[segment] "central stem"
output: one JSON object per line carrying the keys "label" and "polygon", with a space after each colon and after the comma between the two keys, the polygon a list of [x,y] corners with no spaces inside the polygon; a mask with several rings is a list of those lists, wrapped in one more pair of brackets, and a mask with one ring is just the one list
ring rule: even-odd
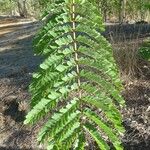
{"label": "central stem", "polygon": [[77,54],[78,51],[76,39],[77,38],[76,33],[76,27],[75,18],[76,20],[75,11],[75,0],[71,1],[73,2],[72,5],[72,21],[73,35],[73,39],[74,49],[75,55],[76,69],[78,77],[77,79],[78,81],[77,80],[78,84],[78,89],[79,95],[79,99],[81,99],[81,92],[80,88],[81,84],[79,73],[80,73],[78,61],[78,52]]}

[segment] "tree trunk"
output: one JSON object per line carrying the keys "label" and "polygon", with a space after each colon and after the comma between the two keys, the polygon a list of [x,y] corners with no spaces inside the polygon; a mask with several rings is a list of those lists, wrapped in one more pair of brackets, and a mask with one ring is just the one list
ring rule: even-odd
{"label": "tree trunk", "polygon": [[104,4],[103,13],[104,17],[104,21],[107,22],[107,11],[108,7],[107,9],[108,5],[107,7],[107,1],[105,1]]}
{"label": "tree trunk", "polygon": [[27,17],[27,11],[26,4],[26,0],[18,0],[17,5],[18,3],[18,10],[21,17]]}
{"label": "tree trunk", "polygon": [[126,19],[126,0],[123,0],[122,5],[122,18],[123,16],[122,21],[123,23]]}
{"label": "tree trunk", "polygon": [[108,10],[107,6],[108,8],[107,3],[107,1],[105,0],[102,1],[98,0],[97,1],[99,7],[100,13],[101,15],[102,13],[104,20],[105,23],[107,20],[107,16]]}
{"label": "tree trunk", "polygon": [[121,25],[122,21],[122,0],[119,0],[119,22]]}
{"label": "tree trunk", "polygon": [[119,22],[120,24],[124,22],[126,18],[126,0],[119,0]]}

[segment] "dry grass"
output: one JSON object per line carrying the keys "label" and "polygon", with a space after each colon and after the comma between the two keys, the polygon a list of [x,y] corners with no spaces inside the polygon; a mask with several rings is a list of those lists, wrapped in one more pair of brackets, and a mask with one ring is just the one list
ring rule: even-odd
{"label": "dry grass", "polygon": [[142,38],[139,33],[133,38],[133,33],[131,34],[131,38],[127,37],[126,36],[125,34],[115,33],[115,35],[119,35],[119,37],[111,36],[110,40],[113,46],[113,50],[115,59],[118,65],[120,70],[121,76],[124,82],[124,90],[122,94],[126,102],[126,108],[123,108],[122,115],[123,113],[123,123],[126,130],[123,140],[123,144],[125,149],[142,150],[140,149],[149,150],[150,144],[150,132],[149,128],[150,122],[149,123],[150,117],[150,110],[149,112],[150,106],[150,62],[147,61],[140,58],[138,51],[141,46],[147,37],[147,35],[143,34]]}
{"label": "dry grass", "polygon": [[121,40],[114,40],[112,36],[111,38],[111,42],[113,47],[113,51],[114,57],[119,68],[122,79],[125,81],[131,80],[139,77],[143,77],[144,75],[142,70],[143,64],[141,61],[143,61],[143,62],[145,61],[140,59],[138,51],[139,49],[143,43],[145,38],[140,38],[138,34],[137,37],[133,39],[131,36],[131,38],[127,38],[125,35],[120,37]]}

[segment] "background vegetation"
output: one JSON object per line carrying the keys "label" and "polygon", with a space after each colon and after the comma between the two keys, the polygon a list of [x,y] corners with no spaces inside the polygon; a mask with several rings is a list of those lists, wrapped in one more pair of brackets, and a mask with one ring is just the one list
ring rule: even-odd
{"label": "background vegetation", "polygon": [[[121,23],[122,22],[130,22],[133,20],[137,21],[144,20],[150,20],[149,15],[149,11],[148,11],[150,3],[149,0],[105,0],[95,0],[95,1],[99,7],[99,10],[101,14],[102,14],[105,21],[116,21]],[[43,8],[47,7],[48,3],[51,3],[55,0],[0,0],[1,10],[0,8],[0,13],[7,15],[19,15],[39,17],[40,12],[44,9]]]}

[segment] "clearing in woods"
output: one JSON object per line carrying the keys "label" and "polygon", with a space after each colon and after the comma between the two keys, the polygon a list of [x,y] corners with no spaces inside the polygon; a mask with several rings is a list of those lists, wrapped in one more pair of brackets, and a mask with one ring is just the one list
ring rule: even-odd
{"label": "clearing in woods", "polygon": [[[2,18],[0,21],[0,150],[27,150],[32,149],[37,150],[42,149],[42,146],[37,146],[35,135],[38,130],[39,124],[32,127],[26,126],[23,125],[23,121],[26,114],[29,108],[30,95],[28,91],[28,86],[31,81],[31,75],[37,68],[37,67],[42,60],[41,58],[34,56],[33,51],[32,43],[33,37],[38,29],[41,23],[25,19],[9,18]],[[125,136],[123,140],[124,145],[127,150],[142,150],[149,150],[150,146],[150,128],[149,130],[150,122],[150,109],[148,110],[149,105],[150,101],[150,69],[147,65],[148,68],[146,72],[147,76],[146,79],[136,80],[127,84],[123,93],[127,103],[127,109],[122,112],[124,116],[124,123],[126,130]]]}

